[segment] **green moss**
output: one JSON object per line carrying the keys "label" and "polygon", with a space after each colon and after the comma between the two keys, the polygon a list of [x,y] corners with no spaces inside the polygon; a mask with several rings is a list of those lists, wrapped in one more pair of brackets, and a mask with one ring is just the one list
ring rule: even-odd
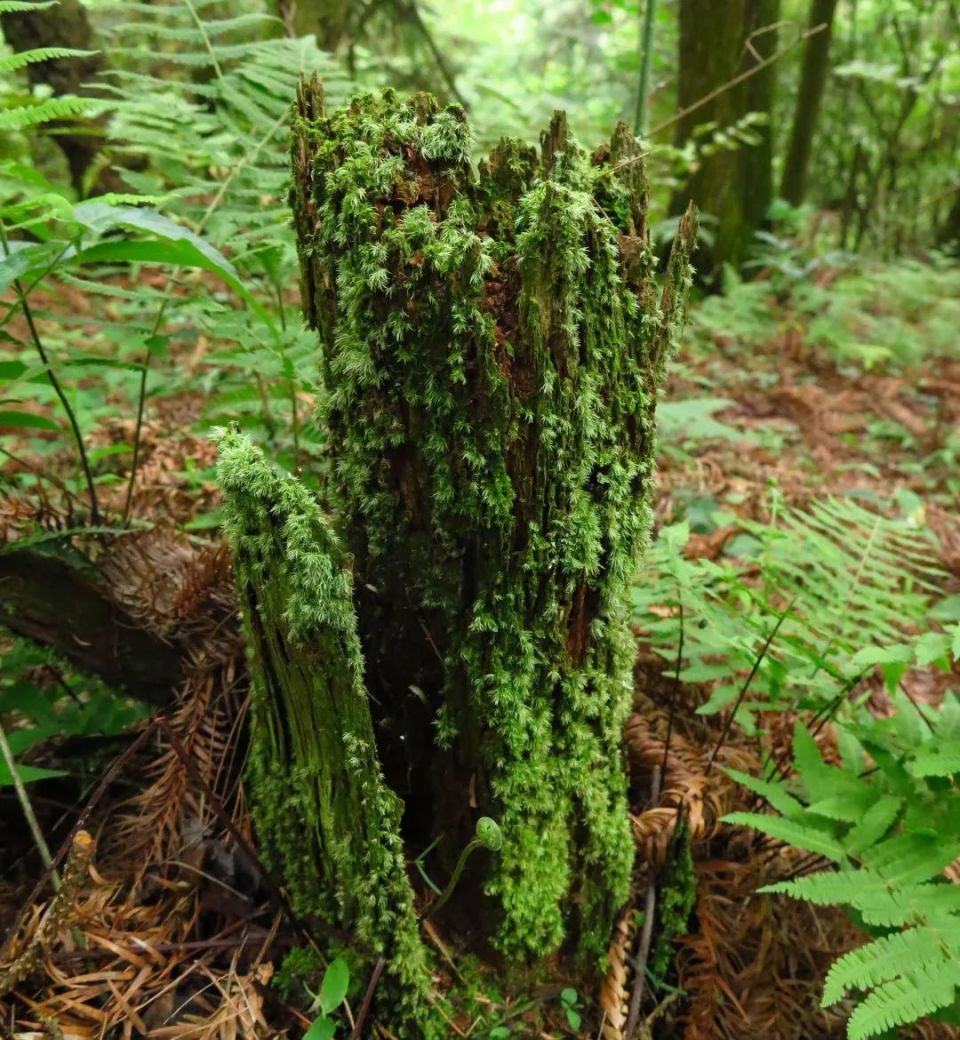
{"label": "green moss", "polygon": [[632,860],[622,732],[632,698],[629,587],[649,530],[656,396],[660,375],[682,317],[692,222],[660,290],[645,231],[645,184],[635,142],[623,128],[593,160],[572,138],[561,115],[543,137],[539,154],[517,142],[504,142],[477,173],[468,162],[469,134],[459,110],[440,111],[432,100],[363,95],[342,111],[326,116],[313,87],[302,92],[294,128],[293,207],[300,251],[306,316],[319,332],[324,391],[319,413],[331,436],[324,491],[355,561],[369,681],[387,719],[405,741],[402,753],[423,799],[434,782],[434,826],[460,848],[478,811],[498,819],[505,841],[485,886],[503,908],[496,941],[511,958],[542,957],[570,939],[585,963],[603,955],[614,913],[626,896]]}
{"label": "green moss", "polygon": [[687,934],[690,917],[695,907],[698,881],[692,857],[690,829],[686,817],[680,816],[670,843],[659,889],[656,923],[656,941],[650,958],[649,967],[652,978],[660,984],[668,981],[675,957],[674,940]]}
{"label": "green moss", "polygon": [[254,690],[248,775],[255,826],[267,863],[280,872],[297,913],[333,924],[388,960],[388,979],[382,1000],[405,1037],[429,1036],[427,965],[418,932],[399,829],[401,805],[380,774],[367,698],[362,679],[362,662],[352,598],[352,581],[337,539],[309,492],[294,478],[277,473],[244,435],[223,429],[216,434],[219,451],[218,479],[224,491],[227,537],[231,545],[249,647]]}

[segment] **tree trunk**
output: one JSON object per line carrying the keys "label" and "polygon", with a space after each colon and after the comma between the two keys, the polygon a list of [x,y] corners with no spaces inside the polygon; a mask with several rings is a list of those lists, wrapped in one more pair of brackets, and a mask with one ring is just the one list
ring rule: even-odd
{"label": "tree trunk", "polygon": [[560,113],[536,150],[506,141],[476,175],[470,163],[470,135],[460,109],[439,110],[431,98],[362,97],[328,117],[317,82],[303,86],[294,127],[294,214],[300,249],[304,314],[319,333],[324,393],[320,411],[331,444],[323,491],[352,556],[368,687],[376,708],[388,781],[407,799],[406,827],[420,838],[442,836],[450,854],[462,847],[480,813],[497,818],[505,835],[501,855],[487,858],[486,890],[497,919],[496,944],[512,959],[544,958],[562,945],[593,966],[604,951],[614,914],[627,895],[632,859],[622,727],[632,701],[629,588],[649,526],[656,390],[683,313],[695,219],[687,214],[660,293],[646,235],[646,185],[636,142],[624,126],[593,160],[574,142]]}
{"label": "tree trunk", "polygon": [[953,190],[953,202],[943,222],[939,227],[937,237],[938,245],[952,255],[960,255],[960,183]]}
{"label": "tree trunk", "polygon": [[806,42],[800,80],[781,187],[781,196],[792,205],[799,206],[804,201],[813,142],[821,103],[830,67],[829,54],[833,23],[838,0],[812,0],[809,27],[826,26],[822,30],[809,37]]}
{"label": "tree trunk", "polygon": [[308,491],[292,477],[275,474],[259,450],[237,432],[220,432],[218,473],[229,518],[225,531],[234,555],[237,585],[250,652],[254,691],[249,776],[254,822],[269,864],[280,869],[296,912],[334,922],[387,962],[387,984],[379,990],[408,1035],[419,1035],[414,1027],[425,1019],[427,976],[399,832],[400,802],[384,783],[380,773],[356,627],[351,580],[334,534]]}
{"label": "tree trunk", "polygon": [[353,0],[276,0],[277,14],[284,22],[291,34],[297,36],[315,34],[319,48],[333,53],[345,39],[354,5]]}
{"label": "tree trunk", "polygon": [[[56,5],[28,12],[19,12],[0,15],[0,22],[6,42],[16,53],[38,48],[58,47],[95,51],[87,57],[56,58],[30,64],[26,71],[31,84],[48,84],[54,95],[99,96],[98,90],[90,85],[107,65],[104,54],[99,51],[84,7],[80,0],[61,0]],[[103,138],[102,128],[97,122],[72,119],[50,124],[57,132],[53,136],[67,161],[73,186],[80,196],[86,194],[87,173],[99,153]],[[113,171],[105,170],[96,178],[93,187],[102,191],[123,190],[122,182]]]}
{"label": "tree trunk", "polygon": [[[701,245],[697,253],[697,267],[701,274],[713,277],[726,262],[739,267],[745,259],[756,231],[762,226],[773,195],[771,116],[775,83],[774,65],[767,65],[733,87],[725,85],[775,53],[780,0],[730,0],[721,4],[711,0],[681,0],[679,11],[679,57],[678,108],[686,113],[677,123],[676,144],[685,145],[698,127],[715,122],[721,130],[734,127],[750,113],[759,113],[764,121],[749,127],[750,142],[712,143],[704,149],[685,187],[674,196],[673,212],[682,212],[689,199],[716,219],[709,248]],[[696,103],[717,93],[701,106]]]}

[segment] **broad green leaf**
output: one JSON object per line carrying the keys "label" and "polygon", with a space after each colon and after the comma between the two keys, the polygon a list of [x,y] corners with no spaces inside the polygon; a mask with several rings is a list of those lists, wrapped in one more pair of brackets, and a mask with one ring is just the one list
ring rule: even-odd
{"label": "broad green leaf", "polygon": [[74,218],[90,230],[98,234],[120,227],[146,232],[159,239],[174,242],[187,242],[206,258],[213,268],[237,277],[236,269],[222,254],[202,238],[154,209],[142,207],[114,205],[98,200],[91,200],[74,206]]}
{"label": "broad green leaf", "polygon": [[46,416],[24,411],[0,410],[0,427],[9,427],[37,429],[54,431],[58,431],[62,428],[55,422]]}
{"label": "broad green leaf", "polygon": [[[61,770],[55,770],[25,765],[17,765],[17,772],[20,779],[24,784],[40,780],[65,776],[68,774]],[[13,786],[13,778],[5,762],[0,759],[0,787]]]}
{"label": "broad green leaf", "polygon": [[200,251],[188,238],[178,240],[162,239],[109,241],[83,249],[72,257],[72,263],[153,263],[204,269],[219,276],[244,299],[275,337],[278,331],[271,316],[239,278],[231,264],[218,253],[219,261],[212,260],[207,251]]}
{"label": "broad green leaf", "polygon": [[335,1021],[325,1016],[321,1016],[314,1021],[304,1035],[304,1040],[331,1040],[335,1033],[336,1027]]}
{"label": "broad green leaf", "polygon": [[342,1002],[346,996],[349,984],[349,968],[347,962],[342,958],[338,957],[329,964],[324,973],[319,996],[320,1008],[325,1015],[331,1014]]}

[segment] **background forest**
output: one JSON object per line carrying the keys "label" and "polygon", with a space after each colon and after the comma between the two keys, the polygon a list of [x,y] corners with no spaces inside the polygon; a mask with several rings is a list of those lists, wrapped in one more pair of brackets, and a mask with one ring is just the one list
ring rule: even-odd
{"label": "background forest", "polygon": [[949,0],[126,0],[0,1],[0,1038],[475,1037],[725,1040],[960,1036],[960,4]]}

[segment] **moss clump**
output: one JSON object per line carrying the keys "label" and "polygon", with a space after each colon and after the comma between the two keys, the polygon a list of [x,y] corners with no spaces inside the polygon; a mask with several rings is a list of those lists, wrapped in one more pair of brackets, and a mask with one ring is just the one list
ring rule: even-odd
{"label": "moss clump", "polygon": [[253,444],[237,432],[220,430],[217,436],[219,451],[218,478],[225,495],[226,533],[231,545],[249,649],[254,691],[249,776],[255,826],[268,863],[281,872],[296,912],[338,925],[387,960],[389,980],[382,994],[404,1037],[431,1035],[426,1000],[428,980],[399,833],[400,804],[380,775],[368,702],[362,679],[362,662],[352,598],[352,581],[336,538],[309,492],[296,479],[276,473]]}
{"label": "moss clump", "polygon": [[650,958],[649,967],[650,974],[658,985],[667,982],[671,973],[675,956],[674,940],[687,934],[689,921],[696,903],[698,880],[692,857],[689,823],[685,815],[681,814],[671,839],[662,873],[662,879],[656,913],[656,941]]}
{"label": "moss clump", "polygon": [[428,822],[460,848],[480,811],[498,819],[505,841],[485,886],[502,908],[496,942],[510,957],[541,957],[568,941],[586,963],[603,953],[614,913],[627,894],[633,851],[629,830],[622,728],[631,704],[633,642],[629,627],[629,587],[649,529],[657,384],[682,316],[694,222],[686,219],[663,287],[657,284],[645,226],[646,188],[635,141],[624,127],[592,158],[574,141],[559,113],[537,150],[504,141],[477,173],[470,164],[470,132],[459,109],[440,110],[433,99],[362,95],[346,109],[327,116],[316,83],[302,89],[294,125],[292,204],[302,262],[304,314],[319,333],[324,391],[320,411],[331,438],[324,490],[355,561],[368,682],[397,741],[387,755],[391,779],[422,801],[433,790]]}

